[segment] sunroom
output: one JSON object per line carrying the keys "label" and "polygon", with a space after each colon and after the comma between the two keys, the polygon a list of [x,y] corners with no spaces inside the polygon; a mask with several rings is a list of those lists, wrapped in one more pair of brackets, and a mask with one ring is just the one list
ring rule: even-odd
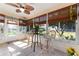
{"label": "sunroom", "polygon": [[[79,17],[78,11],[79,9],[79,4],[75,3],[0,3],[0,51],[1,51],[0,55],[2,56],[6,55],[7,56],[62,56],[73,55],[77,55],[78,57],[79,53],[79,19],[78,21]],[[73,51],[72,55],[71,52],[68,50],[72,50]]]}

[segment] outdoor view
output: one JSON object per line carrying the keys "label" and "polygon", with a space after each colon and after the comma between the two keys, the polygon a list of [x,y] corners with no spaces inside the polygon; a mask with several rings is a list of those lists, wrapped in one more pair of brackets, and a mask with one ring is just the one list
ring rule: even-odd
{"label": "outdoor view", "polygon": [[13,24],[8,24],[7,28],[8,27],[7,35],[10,36],[16,36],[17,34],[18,26]]}
{"label": "outdoor view", "polygon": [[[53,24],[49,24],[48,29],[49,34],[52,38],[52,34],[56,36],[55,38],[58,39],[59,37],[63,37],[64,39],[62,40],[73,40],[73,42],[76,38],[76,33],[75,28],[76,30],[75,25],[76,27],[75,22],[76,21],[69,21],[67,22],[60,22]],[[46,26],[47,25],[43,24],[39,27],[44,30],[43,31],[42,33],[44,33],[42,34],[46,33]],[[52,33],[54,32],[56,32],[57,33]],[[53,31],[53,32],[52,32],[52,31]]]}

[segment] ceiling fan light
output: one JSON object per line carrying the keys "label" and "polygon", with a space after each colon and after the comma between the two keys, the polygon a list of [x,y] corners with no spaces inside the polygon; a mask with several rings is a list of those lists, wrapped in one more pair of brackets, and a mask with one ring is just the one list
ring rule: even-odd
{"label": "ceiling fan light", "polygon": [[24,9],[22,8],[19,9],[23,12],[24,12]]}

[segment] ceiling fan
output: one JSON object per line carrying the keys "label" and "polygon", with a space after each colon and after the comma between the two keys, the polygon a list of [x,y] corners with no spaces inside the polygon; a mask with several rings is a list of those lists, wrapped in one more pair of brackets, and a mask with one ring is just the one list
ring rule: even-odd
{"label": "ceiling fan", "polygon": [[34,10],[34,8],[30,5],[29,5],[26,3],[6,3],[6,4],[17,8],[16,11],[18,13],[25,12],[23,13],[30,14],[30,11]]}

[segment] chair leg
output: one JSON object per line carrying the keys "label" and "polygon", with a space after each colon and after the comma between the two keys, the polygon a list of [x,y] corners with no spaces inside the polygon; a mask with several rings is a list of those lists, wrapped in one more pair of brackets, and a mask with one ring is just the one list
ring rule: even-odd
{"label": "chair leg", "polygon": [[40,46],[42,50],[42,48],[41,37],[40,35]]}
{"label": "chair leg", "polygon": [[48,50],[48,43],[49,43],[47,39],[47,47],[46,47]]}
{"label": "chair leg", "polygon": [[38,44],[38,33],[37,35],[37,46]]}
{"label": "chair leg", "polygon": [[36,42],[36,34],[35,37],[33,44],[33,52],[35,52]]}
{"label": "chair leg", "polygon": [[33,52],[35,52],[36,41],[35,43],[34,41],[34,47]]}

